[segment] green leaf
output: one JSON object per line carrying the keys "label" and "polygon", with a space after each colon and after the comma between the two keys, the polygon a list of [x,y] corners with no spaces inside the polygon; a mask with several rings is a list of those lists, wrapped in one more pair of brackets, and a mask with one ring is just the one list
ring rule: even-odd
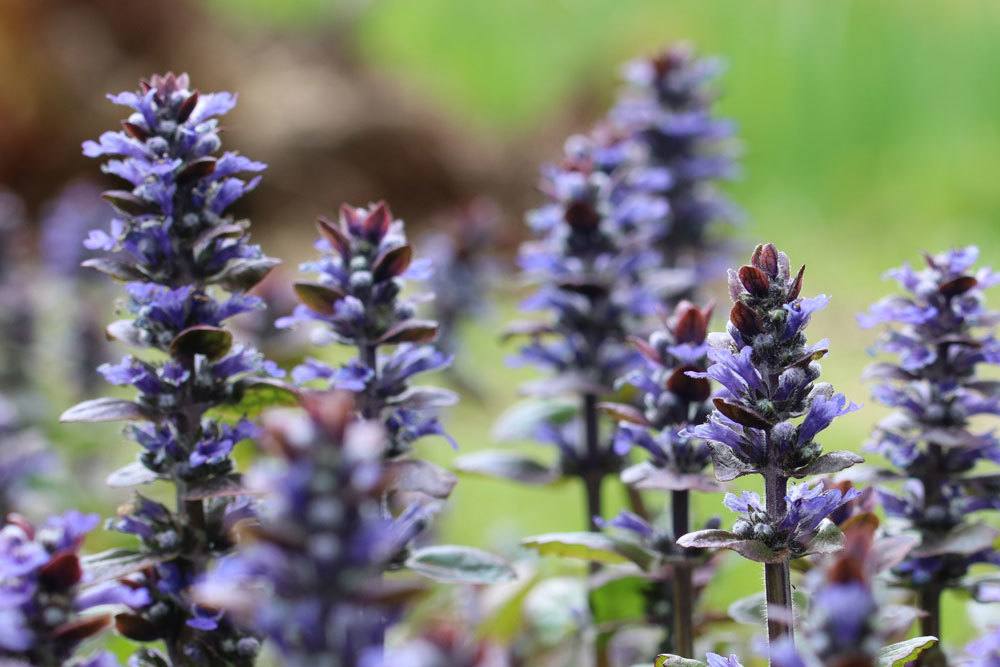
{"label": "green leaf", "polygon": [[493,440],[500,442],[534,439],[538,427],[545,422],[566,423],[577,413],[576,403],[556,400],[545,401],[541,400],[530,400],[519,402],[504,412],[495,423],[492,432]]}
{"label": "green leaf", "polygon": [[[728,607],[727,614],[738,623],[757,627],[763,625],[766,621],[766,598],[763,592],[758,592],[735,601]],[[809,597],[806,591],[799,589],[795,589],[792,594],[794,607],[800,611],[808,608]]]}
{"label": "green leaf", "polygon": [[406,567],[433,580],[446,583],[489,584],[514,580],[516,576],[514,570],[504,559],[485,551],[471,547],[452,545],[437,545],[416,550],[407,558]]}
{"label": "green leaf", "polygon": [[639,576],[628,576],[614,578],[591,590],[589,597],[593,618],[595,624],[631,622],[636,623],[644,622],[646,618],[646,599],[645,594],[650,585],[648,580]]}
{"label": "green leaf", "polygon": [[877,657],[879,667],[903,667],[915,659],[924,651],[936,644],[939,639],[931,636],[921,636],[886,646],[879,650]]}
{"label": "green leaf", "polygon": [[687,658],[671,654],[664,654],[656,657],[654,663],[655,667],[706,667],[706,663],[701,661]]}
{"label": "green leaf", "polygon": [[60,417],[60,422],[96,422],[119,421],[134,421],[148,419],[148,415],[139,404],[126,400],[110,398],[98,398],[80,403],[66,410]]}
{"label": "green leaf", "polygon": [[253,419],[266,409],[276,407],[291,407],[299,405],[299,393],[295,388],[279,380],[268,378],[260,378],[254,377],[240,380],[235,384],[234,401],[214,407],[209,412],[212,417],[222,419],[235,420],[245,416]]}
{"label": "green leaf", "polygon": [[543,555],[575,558],[608,564],[632,563],[646,570],[657,560],[657,555],[636,544],[600,533],[582,532],[574,533],[551,533],[524,539],[521,544]]}
{"label": "green leaf", "polygon": [[558,480],[558,472],[530,458],[516,454],[502,451],[486,450],[458,457],[454,463],[455,468],[460,472],[504,479],[535,485],[546,485]]}

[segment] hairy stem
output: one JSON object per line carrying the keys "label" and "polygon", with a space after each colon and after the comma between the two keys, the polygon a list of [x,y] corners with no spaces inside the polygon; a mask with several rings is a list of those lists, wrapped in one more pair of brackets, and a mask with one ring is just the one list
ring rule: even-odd
{"label": "hairy stem", "polygon": [[380,410],[374,395],[374,387],[378,379],[377,356],[377,345],[364,343],[358,346],[359,355],[364,366],[372,370],[374,373],[361,402],[361,414],[363,418],[368,420],[377,418]]}
{"label": "hairy stem", "polygon": [[[694,591],[692,562],[681,562],[674,566],[673,599],[674,652],[683,657],[694,658]],[[686,490],[671,491],[672,526],[675,540],[690,531],[690,492]]]}
{"label": "hairy stem", "polygon": [[[781,639],[787,638],[794,639],[792,619],[792,602],[790,576],[790,564],[787,559],[779,563],[765,564],[765,589],[767,608],[767,625],[769,645],[772,646]],[[765,489],[766,507],[770,520],[777,521],[782,517],[785,510],[785,499],[788,479],[775,472],[770,470],[765,473]]]}

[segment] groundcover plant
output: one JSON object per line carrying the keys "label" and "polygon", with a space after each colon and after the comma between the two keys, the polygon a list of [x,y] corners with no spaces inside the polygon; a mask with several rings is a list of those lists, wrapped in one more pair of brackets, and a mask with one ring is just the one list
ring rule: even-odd
{"label": "groundcover plant", "polygon": [[[318,257],[302,265],[302,279],[281,275],[300,303],[274,316],[277,328],[302,333],[296,340],[260,330],[268,279],[279,262],[249,240],[250,223],[231,211],[257,187],[266,165],[222,147],[221,118],[237,104],[234,93],[200,93],[185,74],[154,75],[109,100],[128,109],[120,128],[82,146],[121,187],[102,193],[110,208],[94,209],[90,186],[74,184],[47,210],[42,240],[51,276],[75,276],[81,224],[101,224],[86,237],[83,265],[121,283],[123,294],[106,335],[129,353],[107,364],[88,327],[93,313],[77,313],[75,356],[117,389],[64,410],[64,428],[88,429],[87,422],[123,422],[122,438],[137,445],[132,462],[106,475],[111,495],[132,494],[103,524],[118,547],[88,554],[84,542],[102,524],[99,515],[68,509],[37,520],[23,488],[58,467],[39,431],[28,344],[36,321],[18,248],[23,242],[25,211],[15,196],[0,192],[0,336],[0,502],[7,518],[0,532],[0,664],[130,667],[282,665],[332,667],[631,667],[638,665],[822,667],[995,664],[1000,643],[994,623],[961,653],[941,601],[961,592],[975,600],[981,618],[1000,597],[997,540],[1000,386],[999,314],[985,300],[1000,275],[979,267],[976,247],[956,247],[887,273],[903,287],[857,318],[882,332],[871,351],[882,357],[866,371],[875,401],[891,409],[857,451],[832,451],[820,444],[845,416],[863,420],[866,412],[824,380],[821,364],[848,329],[807,337],[813,315],[839,295],[810,295],[805,270],[765,239],[725,279],[730,301],[724,309],[710,297],[739,246],[725,224],[741,217],[718,185],[736,174],[735,126],[715,113],[717,63],[679,45],[625,67],[626,84],[609,113],[589,133],[569,138],[560,160],[542,168],[542,204],[526,214],[528,239],[518,253],[524,316],[494,338],[521,342],[511,362],[542,370],[493,430],[497,438],[551,443],[548,459],[454,440],[447,410],[464,398],[483,401],[489,369],[461,341],[461,324],[478,312],[499,281],[501,215],[483,199],[419,244],[385,201],[349,206],[316,222]],[[458,478],[439,457],[471,445],[453,464],[455,471],[538,486],[541,495],[568,481],[580,495],[581,515],[561,517],[558,532],[524,536],[491,551],[441,542],[440,517],[463,500]],[[719,609],[725,570],[738,556],[761,565],[759,592]],[[256,350],[255,339],[284,362],[285,369]],[[809,264],[837,261],[814,249]],[[85,375],[74,381],[84,391],[98,391]],[[462,373],[446,373],[458,354]]]}

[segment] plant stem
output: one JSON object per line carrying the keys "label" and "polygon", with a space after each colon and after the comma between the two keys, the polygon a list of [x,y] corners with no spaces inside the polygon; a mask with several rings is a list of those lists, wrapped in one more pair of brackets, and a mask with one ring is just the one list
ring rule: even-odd
{"label": "plant stem", "polygon": [[[918,589],[918,606],[926,614],[920,619],[921,635],[941,638],[941,599],[942,589],[937,583]],[[946,667],[948,663],[945,655],[940,647],[940,641],[922,653],[916,661],[917,667]]]}
{"label": "plant stem", "polygon": [[[789,559],[779,563],[765,564],[765,590],[767,606],[767,624],[769,647],[782,639],[787,638],[794,640],[793,625],[791,621],[792,603]],[[785,510],[785,499],[788,479],[769,469],[765,474],[765,497],[768,516],[774,522],[781,519]]]}
{"label": "plant stem", "polygon": [[[683,657],[694,658],[694,592],[692,563],[685,561],[676,564],[674,568],[673,594],[674,652]],[[675,540],[690,531],[690,492],[686,490],[671,491],[672,526]]]}
{"label": "plant stem", "polygon": [[374,387],[377,382],[378,375],[377,360],[377,344],[365,344],[358,345],[359,355],[364,366],[372,370],[373,375],[364,394],[361,409],[361,416],[365,419],[370,420],[378,417],[379,409],[373,394]]}
{"label": "plant stem", "polygon": [[583,403],[582,407],[584,423],[585,452],[586,456],[583,479],[585,487],[588,529],[593,532],[599,532],[600,528],[597,523],[597,519],[602,516],[602,483],[604,474],[599,439],[599,429],[597,403],[597,395],[587,393],[583,395]]}

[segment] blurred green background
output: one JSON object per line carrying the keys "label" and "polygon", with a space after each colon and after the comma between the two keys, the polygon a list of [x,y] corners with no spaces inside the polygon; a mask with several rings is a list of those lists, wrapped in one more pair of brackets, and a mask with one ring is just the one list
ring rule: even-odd
{"label": "blurred green background", "polygon": [[[736,234],[746,247],[770,239],[808,268],[806,293],[831,294],[831,306],[813,320],[812,336],[832,339],[825,376],[865,408],[831,427],[824,446],[858,449],[881,413],[859,379],[874,334],[858,329],[853,316],[893,286],[881,280],[882,271],[929,250],[976,243],[985,263],[1000,264],[1000,4],[992,1],[839,0],[835,2],[698,0],[385,0],[380,2],[305,0],[221,0],[137,3],[7,0],[0,9],[0,176],[36,209],[68,177],[97,172],[77,155],[79,142],[116,123],[119,113],[103,101],[104,90],[128,89],[150,69],[188,70],[201,89],[239,89],[242,104],[227,121],[227,143],[271,164],[265,183],[247,207],[265,249],[293,264],[310,253],[311,217],[345,199],[358,202],[385,196],[414,228],[424,231],[432,213],[481,193],[497,199],[506,214],[497,252],[508,259],[520,235],[522,211],[539,200],[533,188],[538,163],[558,157],[566,135],[587,130],[613,101],[621,63],[680,39],[727,60],[720,111],[738,122],[744,150],[743,177],[729,189],[748,217]],[[460,482],[443,528],[446,539],[507,550],[522,535],[584,526],[580,488],[541,490],[470,478]],[[490,425],[517,397],[517,385],[534,374],[507,368],[497,334],[515,309],[508,293],[491,317],[470,327],[460,364],[486,388],[486,401],[465,401],[447,417],[464,453],[491,446]],[[718,605],[756,588],[760,576],[734,559],[710,597]],[[958,641],[972,633],[956,601],[951,599],[944,632]],[[422,452],[446,463],[452,456],[446,445],[432,442]],[[82,436],[55,429],[59,446],[71,450]],[[720,511],[715,497],[697,505],[703,517]]]}

